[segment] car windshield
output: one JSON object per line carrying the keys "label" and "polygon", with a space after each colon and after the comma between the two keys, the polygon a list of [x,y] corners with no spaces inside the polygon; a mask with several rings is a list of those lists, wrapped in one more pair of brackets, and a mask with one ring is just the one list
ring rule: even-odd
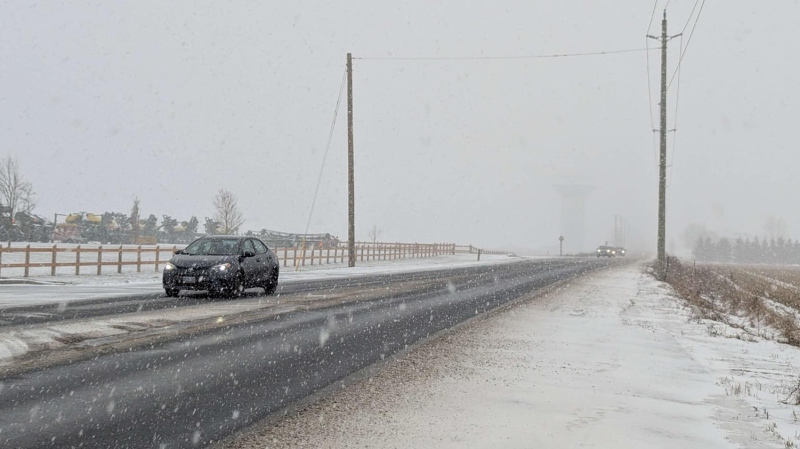
{"label": "car windshield", "polygon": [[232,255],[238,253],[238,239],[202,239],[194,242],[187,246],[183,251],[184,254],[191,255]]}

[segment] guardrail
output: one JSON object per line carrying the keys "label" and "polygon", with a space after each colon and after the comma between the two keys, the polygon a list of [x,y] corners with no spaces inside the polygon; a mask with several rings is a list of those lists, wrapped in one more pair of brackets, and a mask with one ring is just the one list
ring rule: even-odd
{"label": "guardrail", "polygon": [[[79,275],[93,274],[102,275],[110,267],[117,273],[122,273],[124,267],[135,267],[135,272],[140,272],[144,269],[158,271],[172,256],[176,250],[186,245],[67,245],[28,244],[23,247],[0,247],[0,274],[9,269],[22,270],[23,277],[29,277],[33,269],[40,275],[46,274],[48,269],[51,276],[55,276],[60,268],[73,270],[70,274]],[[482,250],[472,246],[457,245],[452,243],[435,243],[429,244],[405,243],[356,242],[356,258],[359,262],[434,257],[442,255],[469,254],[506,254],[501,251],[492,251]],[[304,249],[290,248],[272,248],[284,267],[293,266],[340,264],[346,263],[349,257],[349,251],[345,244],[332,247],[309,247]]]}

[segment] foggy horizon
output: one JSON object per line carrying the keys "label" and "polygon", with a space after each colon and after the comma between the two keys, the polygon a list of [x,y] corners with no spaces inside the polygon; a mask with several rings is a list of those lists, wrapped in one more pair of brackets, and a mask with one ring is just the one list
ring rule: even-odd
{"label": "foggy horizon", "polygon": [[[658,185],[651,116],[658,128],[659,43],[645,38],[653,7],[652,2],[617,2],[616,6],[575,1],[560,2],[411,2],[391,8],[362,0],[336,4],[199,3],[121,2],[74,2],[68,5],[9,2],[0,21],[0,59],[4,61],[0,158],[14,156],[38,195],[35,214],[129,212],[135,197],[141,200],[141,216],[167,214],[180,221],[213,216],[212,198],[220,188],[233,191],[246,218],[242,230],[305,231],[348,52],[354,56],[354,122],[357,240],[366,240],[373,224],[382,230],[379,240],[407,242],[451,242],[492,248],[533,251],[558,248],[561,203],[554,184],[594,185],[586,200],[586,251],[613,239],[615,214],[630,224],[632,245],[654,252]],[[789,0],[765,3],[706,4],[668,98],[668,157],[667,250],[681,251],[681,233],[693,222],[727,237],[764,237],[767,220],[781,220],[786,237],[800,240],[800,211],[791,208],[798,181],[791,168],[800,158],[791,148],[797,140],[798,95],[796,66],[781,49],[800,32],[790,22],[800,7]],[[309,231],[347,237],[346,105],[343,98]],[[408,57],[446,58],[562,54],[642,49],[649,44],[650,101],[648,95],[647,51],[554,59],[404,60],[367,58]],[[672,0],[667,11],[670,36],[681,32],[695,2]],[[670,40],[668,75],[677,68],[682,38]],[[650,34],[659,34],[661,10],[655,13]]]}

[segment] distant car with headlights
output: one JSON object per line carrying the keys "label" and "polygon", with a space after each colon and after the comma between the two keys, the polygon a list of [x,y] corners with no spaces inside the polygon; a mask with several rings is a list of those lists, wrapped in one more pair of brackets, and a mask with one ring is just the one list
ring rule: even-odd
{"label": "distant car with headlights", "polygon": [[615,250],[616,256],[620,256],[625,257],[626,253],[626,252],[625,248],[621,247],[616,247]]}
{"label": "distant car with headlights", "polygon": [[175,255],[166,265],[163,272],[162,283],[167,296],[175,297],[183,290],[205,290],[212,296],[236,297],[241,295],[245,289],[259,287],[264,289],[267,295],[274,294],[277,287],[279,274],[279,261],[276,255],[258,238],[242,236],[206,236],[194,241],[182,250],[176,251]]}
{"label": "distant car with headlights", "polygon": [[615,247],[607,246],[599,246],[596,251],[596,255],[598,258],[601,257],[616,257],[616,249]]}

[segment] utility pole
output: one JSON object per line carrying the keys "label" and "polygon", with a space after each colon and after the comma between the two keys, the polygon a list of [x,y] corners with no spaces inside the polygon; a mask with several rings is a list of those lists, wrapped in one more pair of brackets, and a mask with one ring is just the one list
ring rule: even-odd
{"label": "utility pole", "polygon": [[348,129],[348,267],[355,267],[356,260],[355,237],[355,220],[354,171],[353,126],[353,101],[352,78],[352,57],[351,53],[347,53],[347,63],[346,67],[347,73],[347,107]]}
{"label": "utility pole", "polygon": [[667,35],[667,26],[666,11],[664,9],[662,23],[662,31],[661,38],[649,35],[647,37],[657,40],[661,42],[661,82],[660,111],[660,130],[659,175],[659,194],[658,227],[657,260],[663,263],[666,256],[665,245],[666,192],[666,172],[667,150],[667,41],[680,35],[669,37]]}

